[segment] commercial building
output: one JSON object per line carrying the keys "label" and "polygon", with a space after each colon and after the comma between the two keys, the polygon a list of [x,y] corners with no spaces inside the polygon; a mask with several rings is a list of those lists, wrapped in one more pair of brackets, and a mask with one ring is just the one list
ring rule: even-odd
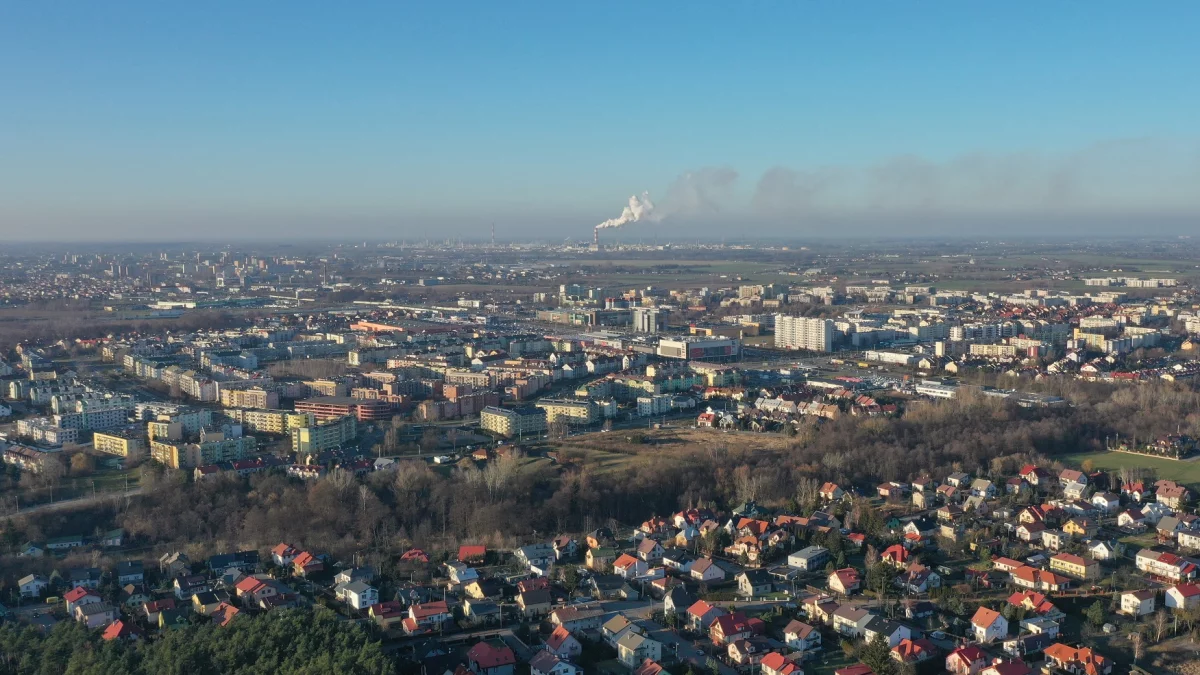
{"label": "commercial building", "polygon": [[547,429],[547,414],[544,409],[533,406],[524,406],[510,409],[496,407],[488,407],[481,411],[481,428],[507,438],[515,437],[525,434],[535,434],[543,432]]}
{"label": "commercial building", "polygon": [[93,447],[96,451],[119,456],[132,460],[137,460],[144,456],[146,449],[146,444],[139,430],[127,430],[98,431],[93,434]]}
{"label": "commercial building", "polygon": [[346,416],[341,418],[320,423],[292,428],[290,432],[293,452],[299,453],[318,452],[340,448],[357,437],[357,419],[353,416]]}
{"label": "commercial building", "polygon": [[830,319],[795,317],[780,314],[775,316],[775,347],[783,349],[800,349],[821,352],[829,352],[833,350],[835,330],[834,321]]}
{"label": "commercial building", "polygon": [[656,353],[659,357],[677,359],[704,361],[723,360],[734,360],[740,356],[740,341],[736,339],[692,336],[675,338],[663,338],[658,344]]}
{"label": "commercial building", "polygon": [[632,327],[634,331],[648,333],[657,333],[664,326],[664,314],[656,308],[649,308],[637,307],[632,309]]}
{"label": "commercial building", "polygon": [[350,415],[356,416],[359,421],[370,421],[387,420],[392,417],[392,410],[390,404],[378,400],[358,399],[343,397],[320,397],[307,399],[296,402],[295,407],[296,412],[311,413],[319,420],[334,419]]}

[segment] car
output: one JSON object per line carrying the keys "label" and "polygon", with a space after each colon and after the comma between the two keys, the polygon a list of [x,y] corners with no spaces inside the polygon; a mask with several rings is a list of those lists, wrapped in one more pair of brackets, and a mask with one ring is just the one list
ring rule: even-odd
{"label": "car", "polygon": [[939,630],[935,630],[930,633],[930,636],[935,639],[942,640],[946,638],[946,632]]}

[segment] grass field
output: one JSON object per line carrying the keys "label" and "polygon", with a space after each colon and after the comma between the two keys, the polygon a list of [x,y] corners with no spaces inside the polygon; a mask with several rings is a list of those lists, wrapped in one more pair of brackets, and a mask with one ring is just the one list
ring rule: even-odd
{"label": "grass field", "polygon": [[1085,460],[1091,460],[1097,469],[1116,470],[1125,467],[1139,467],[1153,470],[1159,479],[1168,479],[1194,487],[1200,487],[1200,458],[1189,461],[1178,461],[1146,457],[1132,454],[1100,451],[1101,452],[1082,453],[1064,456],[1063,462],[1077,467]]}

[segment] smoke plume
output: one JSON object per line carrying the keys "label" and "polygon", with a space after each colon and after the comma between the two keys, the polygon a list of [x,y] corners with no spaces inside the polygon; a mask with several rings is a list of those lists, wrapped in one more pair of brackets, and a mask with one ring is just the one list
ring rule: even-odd
{"label": "smoke plume", "polygon": [[596,225],[594,229],[601,229],[618,228],[627,224],[644,220],[658,220],[655,211],[655,206],[650,199],[648,192],[643,192],[641,196],[635,195],[630,196],[628,203],[619,217],[607,220]]}

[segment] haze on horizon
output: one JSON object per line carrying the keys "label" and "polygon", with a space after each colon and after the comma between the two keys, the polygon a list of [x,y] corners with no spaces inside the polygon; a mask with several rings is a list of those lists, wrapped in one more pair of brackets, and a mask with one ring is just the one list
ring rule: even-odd
{"label": "haze on horizon", "polygon": [[1181,2],[1152,8],[1115,2],[981,5],[931,1],[915,8],[898,3],[546,3],[363,3],[345,8],[311,1],[256,8],[242,3],[9,3],[0,8],[0,67],[5,85],[0,115],[0,234],[9,241],[485,238],[493,222],[500,238],[588,239],[595,224],[618,219],[630,196],[650,192],[656,214],[603,236],[621,238],[1020,234],[1168,235],[1197,232],[1200,215],[1200,90],[1192,83],[1200,61],[1193,42],[1200,6]]}

